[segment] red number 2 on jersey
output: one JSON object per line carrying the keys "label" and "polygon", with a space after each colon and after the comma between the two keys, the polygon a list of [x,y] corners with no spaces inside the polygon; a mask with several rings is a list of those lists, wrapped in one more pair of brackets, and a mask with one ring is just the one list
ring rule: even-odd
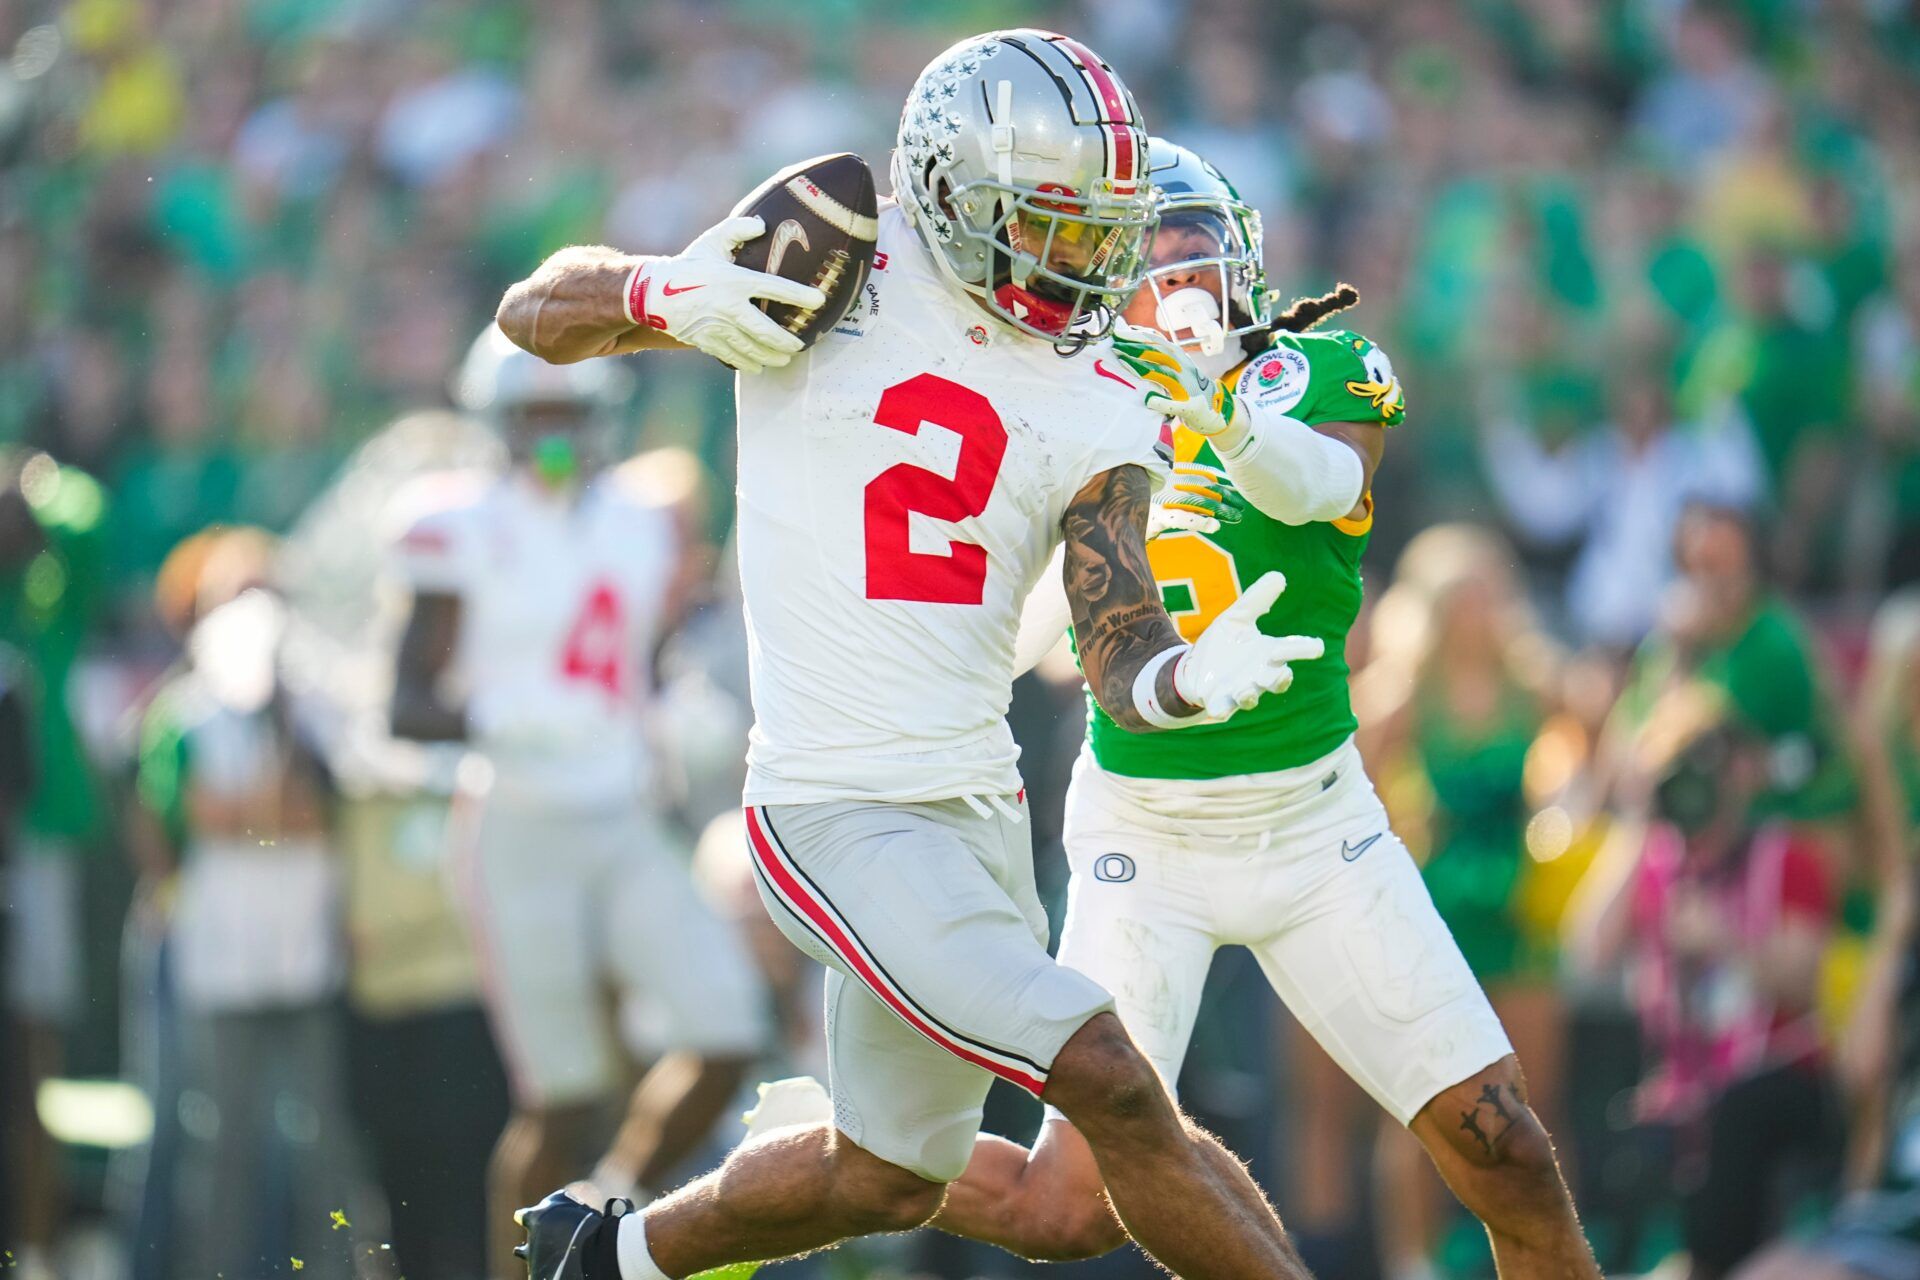
{"label": "red number 2 on jersey", "polygon": [[626,687],[627,657],[625,650],[627,635],[621,599],[615,588],[604,580],[594,583],[580,611],[569,629],[562,657],[562,672],[567,677],[601,685],[613,699],[622,698]]}
{"label": "red number 2 on jersey", "polygon": [[915,552],[910,545],[910,515],[915,512],[950,522],[980,515],[987,505],[1005,455],[1009,437],[998,415],[984,395],[933,374],[926,372],[884,390],[874,415],[875,424],[916,436],[924,423],[955,431],[962,443],[952,479],[908,462],[894,465],[867,484],[865,491],[866,596],[871,599],[978,605],[983,601],[987,555],[983,546],[959,540],[950,541],[948,554]]}

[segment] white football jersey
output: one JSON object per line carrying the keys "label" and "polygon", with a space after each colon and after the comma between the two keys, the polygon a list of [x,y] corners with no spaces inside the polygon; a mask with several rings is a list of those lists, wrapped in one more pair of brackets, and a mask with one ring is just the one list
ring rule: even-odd
{"label": "white football jersey", "polygon": [[472,748],[489,764],[491,795],[526,806],[577,809],[628,804],[640,793],[647,764],[643,718],[650,691],[646,660],[656,642],[664,598],[675,570],[679,542],[670,516],[613,475],[598,476],[571,504],[558,502],[521,476],[440,475],[421,481],[396,499],[399,571],[414,590],[459,595],[463,609],[451,676],[465,694]]}
{"label": "white football jersey", "polygon": [[756,723],[750,736],[747,804],[846,799],[907,801],[1018,791],[1017,748],[1004,718],[1010,699],[1014,638],[1023,601],[1059,541],[1065,507],[1091,477],[1125,463],[1163,471],[1161,418],[1143,408],[1137,380],[1104,341],[1064,359],[1050,345],[998,323],[943,277],[896,205],[884,203],[871,281],[844,322],[786,368],[737,379],[739,438],[739,549]]}

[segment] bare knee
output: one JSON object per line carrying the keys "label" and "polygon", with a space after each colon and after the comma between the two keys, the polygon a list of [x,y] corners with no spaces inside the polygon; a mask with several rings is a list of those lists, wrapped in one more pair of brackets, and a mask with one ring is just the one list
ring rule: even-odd
{"label": "bare knee", "polygon": [[1096,1146],[1105,1139],[1178,1121],[1154,1068],[1133,1043],[1115,1014],[1101,1013],[1076,1032],[1056,1057],[1045,1091],[1045,1100],[1059,1108]]}
{"label": "bare knee", "polygon": [[927,1223],[938,1211],[947,1193],[944,1184],[932,1182],[900,1166],[888,1163],[835,1135],[836,1197],[841,1200],[858,1235],[911,1231]]}
{"label": "bare knee", "polygon": [[1040,1242],[1040,1247],[1032,1252],[1030,1260],[1057,1263],[1080,1261],[1101,1257],[1127,1242],[1127,1234],[1100,1194],[1083,1197],[1056,1197],[1053,1203],[1034,1202],[1027,1234],[1029,1239]]}
{"label": "bare knee", "polygon": [[1506,1195],[1532,1184],[1560,1194],[1559,1172],[1549,1135],[1527,1101],[1524,1081],[1513,1058],[1508,1057],[1436,1096],[1416,1119],[1416,1131],[1452,1181],[1496,1179]]}

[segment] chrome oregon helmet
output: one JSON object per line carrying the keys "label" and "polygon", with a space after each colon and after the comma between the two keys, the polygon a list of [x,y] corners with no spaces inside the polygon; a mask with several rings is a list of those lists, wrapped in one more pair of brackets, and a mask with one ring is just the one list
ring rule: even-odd
{"label": "chrome oregon helmet", "polygon": [[[1216,167],[1192,151],[1156,137],[1150,141],[1150,176],[1156,190],[1161,233],[1158,247],[1163,258],[1191,237],[1191,251],[1173,260],[1150,267],[1145,279],[1158,305],[1160,328],[1171,338],[1206,355],[1219,355],[1230,338],[1265,328],[1271,323],[1273,296],[1264,274],[1262,221],[1259,212],[1243,202],[1235,188]],[[1202,273],[1217,273],[1219,288],[1211,292],[1190,285]]]}
{"label": "chrome oregon helmet", "polygon": [[1052,341],[1104,334],[1142,281],[1155,214],[1148,174],[1148,143],[1132,95],[1108,65],[1079,41],[1031,28],[975,36],[943,52],[921,73],[906,101],[892,162],[893,193],[945,276],[1023,331]]}

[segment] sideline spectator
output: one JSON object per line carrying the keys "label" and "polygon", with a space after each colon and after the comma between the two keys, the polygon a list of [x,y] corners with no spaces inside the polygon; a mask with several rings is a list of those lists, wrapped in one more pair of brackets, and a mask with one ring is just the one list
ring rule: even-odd
{"label": "sideline spectator", "polygon": [[1900,977],[1894,1000],[1877,1010],[1892,1038],[1894,1072],[1888,1082],[1884,1132],[1879,1147],[1885,1154],[1871,1186],[1845,1200],[1826,1227],[1809,1240],[1775,1246],[1738,1273],[1738,1280],[1907,1280],[1920,1275],[1920,980],[1920,955],[1915,954],[1912,933],[1902,939]]}
{"label": "sideline spectator", "polygon": [[1615,720],[1629,734],[1641,727],[1661,698],[1676,686],[1698,679],[1723,689],[1734,712],[1769,742],[1771,779],[1761,803],[1768,810],[1807,823],[1851,812],[1857,793],[1835,704],[1805,624],[1794,607],[1763,580],[1755,524],[1744,512],[1698,501],[1688,507],[1674,535],[1678,576],[1663,598],[1661,625],[1634,656],[1627,683],[1615,708]]}
{"label": "sideline spectator", "polygon": [[[1528,872],[1526,762],[1551,706],[1556,654],[1533,620],[1512,576],[1513,553],[1494,535],[1466,524],[1425,529],[1409,543],[1370,622],[1371,660],[1359,683],[1363,753],[1394,804],[1396,824],[1417,851],[1424,845],[1423,875],[1436,907],[1493,1002],[1526,1075],[1531,1103],[1557,1133],[1564,1026],[1555,970],[1554,940],[1530,929],[1521,903]],[[1381,1127],[1382,1259],[1390,1275],[1409,1275],[1431,1253],[1440,1229],[1441,1186],[1420,1149],[1397,1124]],[[1423,814],[1409,814],[1396,770],[1421,794]]]}
{"label": "sideline spectator", "polygon": [[1766,492],[1776,519],[1768,524],[1768,556],[1784,586],[1806,593],[1837,585],[1845,461],[1855,412],[1849,338],[1832,291],[1787,244],[1762,243],[1745,251],[1734,274],[1737,314],[1704,341],[1682,394],[1707,402],[1733,396],[1751,427],[1765,467]]}
{"label": "sideline spectator", "polygon": [[62,1182],[53,1144],[32,1107],[40,1083],[60,1074],[66,1028],[80,1013],[84,959],[81,950],[81,863],[100,833],[101,799],[71,714],[72,672],[83,649],[92,639],[101,599],[105,493],[90,477],[41,453],[0,455],[0,640],[23,654],[35,688],[33,733],[39,760],[35,787],[22,812],[17,850],[6,868],[7,988],[2,994],[11,1017],[10,1069],[21,1077],[9,1109],[21,1266],[30,1273],[46,1275],[61,1211]]}
{"label": "sideline spectator", "polygon": [[[179,1005],[192,1020],[187,1056],[189,1168],[183,1171],[182,1222],[178,1237],[198,1247],[188,1275],[277,1276],[298,1269],[327,1280],[351,1274],[350,1232],[334,1230],[333,1214],[350,1204],[349,1116],[343,1089],[338,997],[344,958],[339,935],[337,871],[329,826],[329,783],[278,670],[284,611],[275,596],[254,587],[201,618],[188,639],[188,670],[158,697],[149,715],[140,765],[140,789],[151,806],[180,816],[183,862],[168,942]],[[206,1231],[212,1221],[230,1222],[234,1230]]]}
{"label": "sideline spectator", "polygon": [[[113,1171],[123,1187],[132,1280],[168,1280],[179,1273],[182,1241],[176,1196],[186,1135],[181,1117],[187,1086],[184,1057],[192,1036],[173,982],[173,954],[168,944],[180,864],[187,840],[184,799],[170,774],[150,770],[135,778],[134,801],[125,812],[124,837],[136,879],[122,939],[122,1076],[143,1089],[155,1116],[149,1142],[129,1152]],[[183,648],[197,620],[263,579],[273,547],[258,530],[212,528],[184,540],[169,552],[155,581],[154,614],[172,642]],[[182,655],[154,685],[141,714],[141,733],[170,734],[169,708],[175,683],[187,678]]]}
{"label": "sideline spectator", "polygon": [[1688,501],[1704,498],[1739,508],[1761,496],[1759,461],[1744,424],[1735,419],[1699,424],[1676,422],[1666,377],[1670,362],[1660,350],[1634,347],[1610,363],[1610,421],[1590,434],[1550,451],[1529,429],[1506,417],[1492,418],[1481,434],[1481,460],[1506,516],[1526,540],[1546,546],[1578,547],[1566,584],[1566,612],[1578,639],[1624,652],[1636,645],[1655,624],[1658,599],[1672,572],[1673,532]]}
{"label": "sideline spectator", "polygon": [[1770,783],[1770,752],[1765,734],[1738,718],[1713,686],[1689,685],[1670,690],[1634,742],[1643,818],[1619,826],[1581,893],[1571,925],[1572,950],[1589,972],[1624,966],[1653,1063],[1635,1096],[1634,1113],[1669,1163],[1682,1206],[1682,1230],[1693,1280],[1719,1280],[1758,1249],[1783,1218],[1782,1183],[1797,1172],[1800,1189],[1830,1185],[1837,1174],[1843,1130],[1816,1005],[1820,958],[1832,927],[1836,894],[1824,855],[1763,805]]}

